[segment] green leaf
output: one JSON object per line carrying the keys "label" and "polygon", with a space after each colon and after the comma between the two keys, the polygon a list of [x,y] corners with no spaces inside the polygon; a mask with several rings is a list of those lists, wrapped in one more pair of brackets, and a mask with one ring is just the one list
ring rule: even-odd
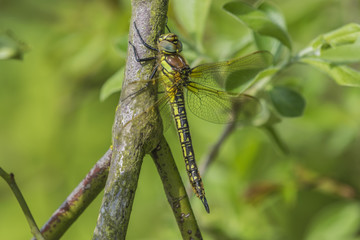
{"label": "green leaf", "polygon": [[257,48],[262,50],[266,50],[270,52],[274,55],[274,57],[275,63],[277,58],[276,59],[277,54],[282,48],[284,45],[278,40],[272,37],[270,37],[258,34],[259,33],[254,32],[254,38]]}
{"label": "green leaf", "polygon": [[265,1],[263,0],[242,0],[240,1],[254,7],[258,7],[260,5]]}
{"label": "green leaf", "polygon": [[360,62],[360,43],[354,43],[356,44],[343,45],[325,50],[321,52],[319,57],[318,58],[328,61],[332,63],[349,63]]}
{"label": "green leaf", "polygon": [[314,50],[319,49],[325,49],[330,47],[334,47],[348,44],[352,44],[359,40],[360,38],[360,24],[350,23],[340,28],[330,32],[321,35],[312,41],[310,45]]}
{"label": "green leaf", "polygon": [[286,30],[286,22],[284,17],[280,9],[275,5],[271,3],[267,2],[265,2],[259,6],[259,10],[264,11],[269,18],[275,23],[279,25],[281,28]]}
{"label": "green leaf", "polygon": [[307,64],[311,65],[326,73],[335,80],[338,84],[343,86],[360,87],[360,72],[353,69],[347,66],[343,65],[338,65],[327,62],[320,59],[308,58],[302,58],[300,61]]}
{"label": "green leaf", "polygon": [[[342,27],[330,32],[321,35],[316,38],[304,49],[300,51],[299,56],[311,56],[320,57],[324,55],[330,54],[334,61],[337,61],[336,56],[337,54],[341,54],[340,58],[345,58],[345,62],[348,61],[356,61],[354,56],[355,52],[348,57],[344,56],[352,50],[350,49],[355,49],[357,53],[360,50],[356,49],[360,43],[360,24],[351,23]],[[334,52],[331,52],[330,49],[338,49]]]}
{"label": "green leaf", "polygon": [[305,107],[305,101],[304,99],[300,94],[293,90],[286,87],[280,86],[274,86],[269,92],[272,101],[274,106],[276,109],[282,116],[287,117],[297,117],[302,115]]}
{"label": "green leaf", "polygon": [[197,46],[201,49],[203,37],[205,26],[207,22],[207,18],[210,8],[211,4],[211,0],[204,0],[200,1],[196,0],[184,0],[180,1],[173,1],[174,6],[173,9],[177,17],[177,19],[188,32],[192,37],[194,39],[196,39]]}
{"label": "green leaf", "polygon": [[100,91],[100,101],[104,101],[107,98],[112,94],[121,90],[124,77],[124,67],[122,67],[104,83]]}
{"label": "green leaf", "polygon": [[[254,38],[258,49],[267,50],[271,52],[274,56],[276,63],[279,54],[283,48],[283,44],[277,39],[272,37],[261,35],[255,32],[254,33]],[[259,9],[263,11],[272,19],[277,23],[284,29],[286,29],[286,25],[284,17],[279,9],[274,5],[270,3],[266,2],[261,5]]]}
{"label": "green leaf", "polygon": [[360,207],[358,203],[352,202],[343,202],[330,205],[321,210],[315,217],[312,224],[309,224],[310,228],[307,235],[305,239],[308,240],[323,240],[355,239],[356,234],[358,230],[358,224],[360,220]]}
{"label": "green leaf", "polygon": [[352,23],[335,30],[317,37],[310,45],[299,54],[300,58],[300,62],[306,63],[313,66],[326,73],[336,81],[339,85],[360,87],[360,72],[347,66],[340,64],[349,63],[360,62],[360,25],[358,24]]}
{"label": "green leaf", "polygon": [[265,9],[257,9],[245,3],[236,1],[237,2],[229,2],[223,6],[224,10],[246,25],[254,31],[262,35],[269,36],[279,40],[279,41],[290,49],[291,49],[291,41],[289,36],[286,30],[283,26],[283,22],[281,22],[275,13],[276,11],[267,4],[263,7]]}
{"label": "green leaf", "polygon": [[23,59],[23,56],[25,52],[29,51],[29,46],[25,43],[17,38],[13,32],[9,30],[6,31],[0,34],[0,60],[12,59],[16,59],[20,60]]}

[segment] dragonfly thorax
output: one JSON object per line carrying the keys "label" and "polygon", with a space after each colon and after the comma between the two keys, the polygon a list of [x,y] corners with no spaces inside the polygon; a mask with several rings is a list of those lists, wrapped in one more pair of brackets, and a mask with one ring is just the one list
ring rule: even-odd
{"label": "dragonfly thorax", "polygon": [[173,33],[167,33],[169,34],[164,34],[159,37],[158,42],[158,48],[161,54],[171,54],[180,53],[182,50],[182,44],[177,35]]}
{"label": "dragonfly thorax", "polygon": [[165,76],[167,77],[163,78],[163,82],[167,85],[172,86],[173,84],[180,85],[181,85],[187,81],[190,68],[187,64],[184,58],[179,54],[174,54],[170,55],[163,55],[160,62],[161,66],[161,73]]}

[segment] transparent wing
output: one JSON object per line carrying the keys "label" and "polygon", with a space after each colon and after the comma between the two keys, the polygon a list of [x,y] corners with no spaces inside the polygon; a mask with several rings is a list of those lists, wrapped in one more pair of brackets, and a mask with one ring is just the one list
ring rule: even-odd
{"label": "transparent wing", "polygon": [[[259,112],[260,105],[257,99],[248,95],[241,95],[233,94],[220,90],[225,88],[225,85],[232,81],[240,82],[249,80],[254,77],[257,73],[271,65],[272,61],[272,55],[266,51],[259,51],[246,56],[223,62],[199,65],[191,70],[189,82],[186,87],[187,101],[186,105],[197,116],[205,120],[216,123],[226,123],[234,121],[247,120],[251,119]],[[141,118],[149,112],[159,108],[160,112],[162,116],[165,130],[169,126],[171,115],[168,104],[167,104],[170,97],[169,93],[164,93],[153,106],[137,117]],[[161,93],[161,89],[164,76],[158,76],[150,80],[137,82],[142,84],[147,83],[152,84],[157,82]],[[142,89],[132,94],[126,99],[129,100],[141,93]]]}
{"label": "transparent wing", "polygon": [[192,69],[190,75],[191,80],[205,86],[218,89],[228,89],[228,85],[230,88],[234,88],[250,80],[258,74],[258,73],[271,65],[273,60],[272,54],[266,51],[258,51],[249,55],[231,60],[223,62],[204,64],[198,66]]}
{"label": "transparent wing", "polygon": [[246,121],[250,120],[258,114],[261,108],[260,102],[254,97],[248,95],[242,94],[239,95],[217,90],[203,86],[193,82],[191,82],[186,86],[187,102],[188,108],[198,117],[213,123],[227,123],[235,121]]}
{"label": "transparent wing", "polygon": [[[165,130],[170,124],[165,122],[171,122],[171,113],[168,102],[172,94],[165,92],[163,85],[159,81],[157,88],[157,99],[154,104],[149,107],[142,112],[135,116],[132,121],[136,121],[143,120],[149,117],[149,113],[160,110],[159,111],[164,121],[164,126]],[[162,78],[158,78],[150,80],[138,81],[133,83],[134,86],[133,89],[138,89],[131,93],[122,99],[121,98],[121,103],[126,105],[130,102],[137,98],[142,97],[141,94],[149,87],[145,84],[154,84]],[[140,84],[140,86],[136,86],[136,84]]]}

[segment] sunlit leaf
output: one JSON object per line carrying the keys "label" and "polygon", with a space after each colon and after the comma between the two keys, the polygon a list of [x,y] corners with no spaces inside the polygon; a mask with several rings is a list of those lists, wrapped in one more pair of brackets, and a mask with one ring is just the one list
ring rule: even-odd
{"label": "sunlit leaf", "polygon": [[282,116],[287,117],[297,117],[302,115],[305,107],[305,100],[300,94],[293,90],[289,88],[281,86],[274,86],[269,92],[272,101],[274,106],[276,109]]}
{"label": "sunlit leaf", "polygon": [[286,29],[286,24],[285,19],[280,9],[275,5],[269,2],[265,2],[259,6],[259,10],[264,11],[269,18],[275,23],[281,27],[282,29]]}
{"label": "sunlit leaf", "polygon": [[340,64],[349,63],[360,62],[360,25],[353,23],[351,23],[328,33],[321,35],[314,40],[307,48],[300,52],[299,56],[303,57],[300,61],[311,65],[326,73],[336,81],[339,85],[348,86],[360,86],[360,72],[347,66]]}
{"label": "sunlit leaf", "polygon": [[[319,57],[327,53],[325,52],[330,50],[338,48],[338,50],[335,50],[336,53],[330,53],[333,57],[337,52],[337,54],[345,55],[342,53],[348,52],[350,49],[342,49],[339,47],[346,47],[344,46],[355,44],[354,46],[348,48],[355,48],[359,45],[360,39],[360,24],[350,23],[340,28],[327,33],[321,35],[316,38],[304,49],[300,52],[299,56],[315,56]],[[349,60],[353,62],[353,59]],[[350,57],[353,58],[355,57]]]}
{"label": "sunlit leaf", "polygon": [[265,1],[263,0],[241,0],[241,2],[243,2],[249,5],[254,7],[258,7],[260,5]]}
{"label": "sunlit leaf", "polygon": [[123,67],[120,69],[104,83],[100,91],[100,101],[104,101],[107,98],[114,93],[118,92],[120,91],[122,87],[122,83],[124,78],[124,67]]}
{"label": "sunlit leaf", "polygon": [[284,30],[283,23],[276,17],[276,14],[266,6],[264,9],[268,10],[272,13],[268,13],[261,9],[257,9],[245,3],[236,1],[237,2],[230,2],[224,5],[223,7],[227,12],[246,25],[254,31],[262,35],[269,36],[278,39],[279,41],[290,49],[291,49],[291,40],[285,28]]}
{"label": "sunlit leaf", "polygon": [[308,58],[304,58],[300,61],[309,64],[313,66],[326,73],[336,81],[339,85],[356,87],[360,87],[360,72],[353,69],[349,67],[344,65],[340,65],[332,64],[328,62],[326,62],[320,59]]}
{"label": "sunlit leaf", "polygon": [[[261,35],[255,32],[254,34],[254,38],[258,49],[267,50],[271,52],[274,56],[274,57],[275,62],[277,62],[277,58],[279,54],[283,48],[283,44],[277,39],[272,37]],[[265,2],[258,8],[263,11],[272,19],[277,23],[284,29],[286,29],[286,25],[284,17],[281,12],[279,8],[278,8],[274,5],[268,2]]]}
{"label": "sunlit leaf", "polygon": [[277,54],[281,49],[284,45],[278,40],[272,37],[261,35],[255,32],[254,34],[254,38],[257,48],[262,50],[266,50],[270,52],[274,55],[274,61],[277,62]]}
{"label": "sunlit leaf", "polygon": [[12,59],[16,59],[20,60],[23,59],[23,54],[29,50],[29,46],[25,43],[17,38],[13,32],[9,30],[6,31],[0,34],[0,60]]}
{"label": "sunlit leaf", "polygon": [[355,43],[360,37],[360,24],[350,23],[340,28],[330,32],[321,35],[311,42],[310,46],[314,49],[323,49],[325,48],[338,46],[342,45]]}
{"label": "sunlit leaf", "polygon": [[333,63],[347,63],[360,62],[360,42],[358,43],[346,45],[343,45],[325,50],[321,52],[319,58]]}

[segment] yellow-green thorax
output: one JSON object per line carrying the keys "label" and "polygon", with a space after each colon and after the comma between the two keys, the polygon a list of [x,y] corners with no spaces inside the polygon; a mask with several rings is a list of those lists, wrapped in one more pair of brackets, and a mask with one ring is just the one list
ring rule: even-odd
{"label": "yellow-green thorax", "polygon": [[172,86],[176,85],[180,87],[181,84],[184,80],[185,72],[190,69],[188,65],[185,60],[180,53],[182,50],[182,44],[176,35],[172,33],[167,33],[169,34],[164,34],[159,37],[158,42],[158,47],[160,54],[160,74],[162,74],[163,83],[166,85],[166,89],[170,89]]}

